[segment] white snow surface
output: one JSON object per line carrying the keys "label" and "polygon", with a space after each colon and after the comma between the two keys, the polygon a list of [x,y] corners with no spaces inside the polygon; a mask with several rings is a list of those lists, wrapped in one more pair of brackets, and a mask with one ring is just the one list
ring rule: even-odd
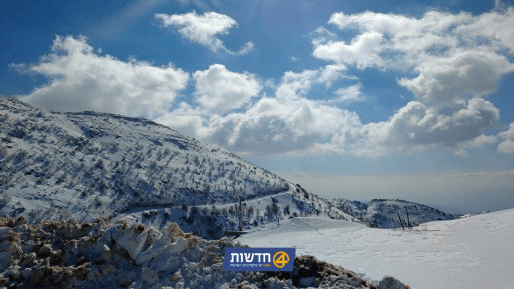
{"label": "white snow surface", "polygon": [[296,218],[285,221],[280,224],[270,224],[241,237],[238,241],[253,247],[295,247],[298,255],[312,254],[319,259],[356,272],[362,272],[364,276],[374,280],[379,280],[386,275],[394,276],[412,288],[420,289],[427,288],[514,288],[514,209],[501,211],[454,220],[430,222],[410,230],[370,228],[358,223],[320,218]]}

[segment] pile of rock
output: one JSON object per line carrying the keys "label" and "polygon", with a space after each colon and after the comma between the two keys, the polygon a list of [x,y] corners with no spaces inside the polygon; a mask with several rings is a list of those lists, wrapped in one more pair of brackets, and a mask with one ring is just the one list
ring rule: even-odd
{"label": "pile of rock", "polygon": [[126,222],[113,225],[104,220],[79,224],[74,222],[48,221],[39,227],[29,225],[24,217],[14,220],[7,218],[0,218],[0,287],[25,288],[41,287],[62,288],[82,287],[111,288],[127,287],[132,288],[294,288],[298,287],[347,288],[407,288],[394,278],[388,277],[378,283],[365,279],[350,271],[317,260],[310,256],[296,257],[293,271],[280,273],[258,272],[227,272],[222,270],[224,252],[227,247],[241,246],[237,243],[227,238],[209,241],[200,238],[190,233],[184,233],[175,222],[160,230],[138,224],[129,226]]}

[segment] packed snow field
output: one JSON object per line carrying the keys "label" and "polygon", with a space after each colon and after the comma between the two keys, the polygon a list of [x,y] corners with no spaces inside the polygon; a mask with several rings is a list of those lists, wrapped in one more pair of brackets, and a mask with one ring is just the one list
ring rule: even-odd
{"label": "packed snow field", "polygon": [[296,247],[297,254],[309,254],[329,263],[342,266],[374,280],[379,280],[386,275],[394,276],[415,289],[444,288],[514,288],[514,276],[513,272],[514,256],[514,209],[472,216],[456,220],[431,222],[423,224],[410,230],[389,230],[369,228],[359,223],[318,218],[295,218],[282,222],[279,226],[270,224],[241,237],[239,241],[252,247]]}

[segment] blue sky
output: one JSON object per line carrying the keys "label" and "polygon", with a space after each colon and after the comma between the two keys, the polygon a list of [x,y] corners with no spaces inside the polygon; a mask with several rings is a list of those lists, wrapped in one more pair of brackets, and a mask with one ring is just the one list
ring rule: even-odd
{"label": "blue sky", "polygon": [[147,117],[202,141],[220,146],[304,186],[320,196],[367,200],[374,198],[399,198],[471,211],[514,208],[514,10],[512,1],[261,1],[178,0],[174,1],[3,1],[0,5],[0,93],[13,96],[37,106],[64,111],[92,110]]}

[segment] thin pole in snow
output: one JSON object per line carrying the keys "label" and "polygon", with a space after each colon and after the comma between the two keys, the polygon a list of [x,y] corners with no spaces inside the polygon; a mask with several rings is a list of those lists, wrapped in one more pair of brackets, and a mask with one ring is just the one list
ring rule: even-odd
{"label": "thin pole in snow", "polygon": [[399,213],[397,213],[398,218],[400,223],[402,227],[402,230],[404,230],[404,227],[401,219]]}

